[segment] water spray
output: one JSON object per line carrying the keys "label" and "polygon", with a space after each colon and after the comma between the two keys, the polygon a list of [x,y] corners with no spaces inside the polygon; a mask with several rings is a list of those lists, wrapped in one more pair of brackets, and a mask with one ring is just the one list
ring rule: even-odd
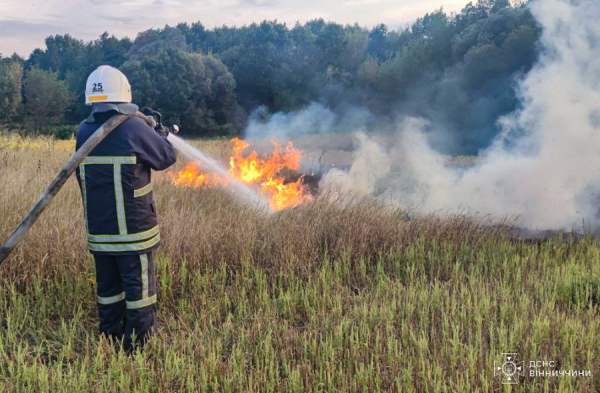
{"label": "water spray", "polygon": [[169,134],[168,139],[178,151],[191,161],[201,161],[207,168],[228,180],[230,187],[226,188],[231,194],[252,206],[269,213],[273,212],[268,200],[262,195],[249,186],[238,180],[224,167],[216,160],[188,143],[183,139],[173,134]]}
{"label": "water spray", "polygon": [[213,172],[215,172],[228,180],[230,187],[228,189],[232,195],[254,207],[269,213],[273,211],[267,199],[262,195],[247,185],[241,182],[231,175],[227,169],[225,168],[216,160],[176,135],[180,131],[177,125],[168,126],[163,126],[161,113],[147,107],[143,107],[140,111],[145,115],[156,121],[155,129],[159,130],[165,130],[164,134],[176,149],[190,161],[200,161]]}
{"label": "water spray", "polygon": [[0,265],[7,259],[10,254],[25,236],[40,216],[76,169],[99,143],[107,137],[113,130],[130,117],[136,116],[141,118],[158,132],[166,136],[176,149],[190,160],[201,161],[209,168],[230,181],[230,189],[235,196],[255,207],[267,212],[272,212],[268,200],[248,186],[235,179],[225,168],[214,159],[175,135],[179,130],[179,126],[164,126],[161,121],[162,115],[158,112],[144,107],[141,112],[131,115],[118,114],[112,117],[107,121],[80,147],[57,175],[34,206],[13,232],[6,242],[0,249]]}

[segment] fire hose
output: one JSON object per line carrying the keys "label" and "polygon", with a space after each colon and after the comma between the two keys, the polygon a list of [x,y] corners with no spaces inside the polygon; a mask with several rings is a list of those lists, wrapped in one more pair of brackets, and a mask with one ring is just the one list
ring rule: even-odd
{"label": "fire hose", "polygon": [[[128,118],[136,116],[141,118],[149,125],[158,131],[165,132],[170,131],[176,134],[179,130],[177,126],[167,127],[162,126],[160,119],[160,113],[144,108],[143,113],[139,112],[129,115],[119,114],[113,116],[92,134],[63,167],[30,211],[13,232],[8,239],[0,249],[0,265],[5,261],[13,250],[25,236],[39,217],[51,202],[56,195],[76,169],[99,143],[103,140],[116,128]],[[154,115],[158,118],[158,122],[154,119]]]}

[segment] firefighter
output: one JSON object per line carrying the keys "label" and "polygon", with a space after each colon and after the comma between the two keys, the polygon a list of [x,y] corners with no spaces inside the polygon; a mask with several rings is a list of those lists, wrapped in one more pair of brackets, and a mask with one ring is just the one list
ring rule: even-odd
{"label": "firefighter", "polygon": [[[101,334],[113,339],[121,340],[126,351],[130,352],[137,347],[142,348],[148,338],[157,328],[156,304],[157,298],[153,251],[159,246],[160,236],[156,209],[152,193],[151,170],[164,170],[176,162],[176,153],[163,130],[156,131],[138,117],[131,117],[123,122],[96,147],[77,169],[77,178],[81,189],[87,233],[88,248],[94,257],[96,270],[97,298]],[[106,121],[115,114],[132,114],[138,112],[138,107],[132,103],[131,87],[125,75],[115,68],[108,66],[99,66],[88,78],[85,91],[86,104],[92,106],[90,116],[80,124],[76,137],[77,149]]]}

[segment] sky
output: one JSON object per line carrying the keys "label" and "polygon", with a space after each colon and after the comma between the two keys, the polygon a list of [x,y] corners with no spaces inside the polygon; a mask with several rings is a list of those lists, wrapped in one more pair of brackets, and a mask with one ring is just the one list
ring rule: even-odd
{"label": "sky", "polygon": [[45,48],[44,39],[50,35],[67,33],[76,38],[88,41],[98,38],[105,31],[120,37],[128,36],[133,39],[138,33],[151,28],[157,28],[182,22],[190,23],[199,21],[207,27],[226,25],[239,26],[268,19],[286,23],[291,26],[297,21],[303,22],[318,18],[345,24],[358,23],[369,28],[383,22],[391,28],[403,27],[426,13],[443,7],[446,12],[459,12],[469,0],[190,0],[0,0],[0,54],[8,56],[15,52],[26,57],[36,48]]}

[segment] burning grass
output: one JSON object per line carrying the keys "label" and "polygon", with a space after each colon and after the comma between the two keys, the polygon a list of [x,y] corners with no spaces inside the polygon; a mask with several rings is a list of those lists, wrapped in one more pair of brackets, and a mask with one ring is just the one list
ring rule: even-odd
{"label": "burning grass", "polygon": [[[598,391],[599,357],[598,285],[600,281],[600,248],[594,239],[549,240],[534,244],[512,242],[505,226],[488,226],[467,217],[427,217],[408,219],[406,212],[388,209],[365,201],[340,207],[318,199],[271,215],[262,215],[240,203],[216,186],[197,189],[175,186],[165,173],[155,177],[155,194],[161,219],[163,246],[157,254],[161,332],[150,344],[147,352],[130,360],[114,352],[106,342],[97,339],[93,265],[86,251],[80,196],[74,180],[70,180],[24,242],[0,270],[0,391],[361,391],[501,391],[500,379],[493,377],[493,363],[501,359],[501,353],[514,350],[522,360],[555,360],[564,370],[591,370],[595,378],[525,378],[511,391]],[[0,150],[0,238],[5,239],[70,154],[65,151]],[[210,142],[209,148],[228,156],[227,142]]]}
{"label": "burning grass", "polygon": [[[291,141],[284,147],[273,139],[273,152],[267,156],[258,154],[256,150],[250,150],[250,144],[235,137],[231,142],[231,154],[228,160],[229,164],[229,173],[233,179],[250,186],[254,186],[260,192],[267,196],[272,209],[281,210],[299,205],[312,199],[308,189],[303,182],[303,177],[299,175],[302,152],[294,147]],[[187,163],[184,169],[176,172],[169,171],[173,184],[181,186],[196,188],[205,187],[228,187],[231,179],[216,173],[206,172],[201,161]],[[290,175],[296,175],[296,180],[290,181]]]}

